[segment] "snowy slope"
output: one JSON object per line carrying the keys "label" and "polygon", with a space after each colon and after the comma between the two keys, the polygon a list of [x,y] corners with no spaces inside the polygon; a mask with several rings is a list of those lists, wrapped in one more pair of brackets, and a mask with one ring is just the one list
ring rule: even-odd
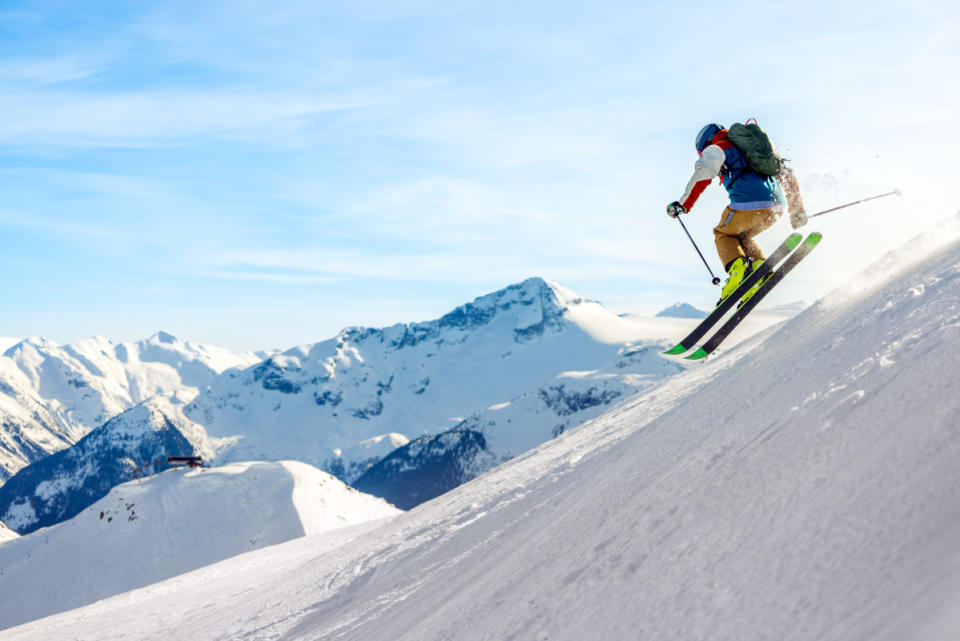
{"label": "snowy slope", "polygon": [[207,437],[204,429],[185,418],[180,407],[159,396],[134,407],[108,421],[90,433],[73,446],[44,458],[20,470],[0,488],[0,518],[22,535],[69,519],[106,494],[115,486],[138,477],[154,474],[168,467],[165,462],[167,456],[200,456],[205,460],[211,460],[216,443]]}
{"label": "snowy slope", "polygon": [[355,491],[329,475],[307,465],[290,461],[277,463],[239,463],[220,468],[169,471],[143,481],[121,485],[73,519],[0,545],[0,628],[95,601],[132,588],[146,585],[232,556],[306,535],[314,535],[400,513],[383,501]]}
{"label": "snowy slope", "polygon": [[613,362],[622,346],[642,334],[644,329],[555,283],[533,278],[471,302],[432,322],[396,325],[385,329],[353,328],[345,330],[334,339],[289,350],[243,371],[229,371],[185,409],[189,418],[203,425],[213,437],[240,437],[235,448],[224,453],[220,461],[293,458],[333,471],[345,470],[344,479],[351,483],[385,454],[377,452],[368,459],[341,461],[335,452],[357,452],[359,443],[391,433],[405,439],[447,431],[474,413],[494,405],[511,402],[565,371],[595,371]]}
{"label": "snowy slope", "polygon": [[[632,398],[597,418],[378,528],[335,548],[307,537],[1,634],[2,639],[129,639],[165,639],[171,629],[190,629],[191,639],[362,639],[367,640],[596,639],[952,641],[960,637],[960,403],[955,389],[960,367],[953,354],[960,336],[960,226],[956,221],[942,236],[954,240],[932,254],[913,245],[853,285],[821,301],[790,322]],[[903,259],[920,257],[922,262],[906,266]]]}
{"label": "snowy slope", "polygon": [[19,535],[14,531],[7,526],[2,522],[0,522],[0,543],[17,538]]}
{"label": "snowy slope", "polygon": [[25,465],[72,443],[110,418],[151,397],[162,396],[182,404],[190,401],[202,387],[211,383],[218,374],[229,368],[249,365],[258,361],[254,355],[235,354],[221,348],[182,342],[163,331],[148,339],[133,343],[114,343],[100,336],[61,346],[44,338],[33,338],[11,345],[0,359],[0,414],[15,417],[13,422],[4,421],[0,434],[0,482]]}

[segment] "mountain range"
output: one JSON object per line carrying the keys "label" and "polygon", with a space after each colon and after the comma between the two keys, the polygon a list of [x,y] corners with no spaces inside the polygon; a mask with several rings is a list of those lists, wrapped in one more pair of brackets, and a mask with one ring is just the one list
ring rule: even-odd
{"label": "mountain range", "polygon": [[[474,413],[507,403],[555,385],[554,396],[565,393],[554,377],[566,373],[566,388],[590,387],[576,382],[614,364],[624,346],[639,340],[643,332],[629,321],[555,283],[535,278],[476,299],[433,321],[396,325],[386,328],[347,328],[331,340],[289,349],[249,368],[227,371],[185,408],[185,414],[215,437],[235,438],[234,445],[219,453],[218,461],[296,458],[331,471],[340,471],[344,480],[352,483],[388,452],[356,448],[360,443],[394,433],[401,440],[436,434],[455,428]],[[619,379],[629,387],[680,370],[651,360],[619,371],[639,377]],[[521,449],[506,446],[497,455],[510,457],[543,440],[556,425],[555,419],[544,436],[524,440]],[[526,424],[521,430],[540,429]]]}
{"label": "mountain range", "polygon": [[[683,370],[683,365],[661,358],[662,340],[654,340],[640,323],[625,319],[555,283],[535,278],[476,299],[436,320],[382,328],[347,328],[332,339],[273,354],[264,359],[182,342],[163,332],[137,344],[114,344],[100,337],[62,347],[36,338],[8,348],[4,360],[58,425],[65,426],[58,452],[20,470],[0,488],[0,519],[22,534],[69,518],[106,494],[115,485],[162,469],[165,455],[198,455],[209,465],[252,460],[301,460],[406,508],[430,498],[593,417],[622,398]],[[457,439],[462,433],[483,447],[462,449]],[[453,449],[443,454],[441,444],[450,444]],[[432,491],[409,489],[428,484]],[[96,429],[88,426],[109,415]]]}
{"label": "mountain range", "polygon": [[173,404],[186,404],[228,368],[250,365],[263,359],[261,354],[235,354],[225,349],[180,341],[164,331],[143,341],[114,343],[103,337],[95,337],[64,345],[42,338],[26,339],[9,346],[0,359],[0,483],[22,467],[69,446],[108,420],[137,404],[155,397],[167,398]]}

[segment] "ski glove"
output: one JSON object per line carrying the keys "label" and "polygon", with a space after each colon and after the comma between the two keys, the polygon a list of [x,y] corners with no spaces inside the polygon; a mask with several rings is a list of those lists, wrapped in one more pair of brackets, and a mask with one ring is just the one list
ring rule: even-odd
{"label": "ski glove", "polygon": [[673,218],[677,218],[682,214],[688,213],[688,210],[684,207],[678,201],[674,201],[667,206],[666,210],[668,215]]}
{"label": "ski glove", "polygon": [[804,210],[800,210],[798,211],[792,211],[790,214],[790,219],[791,225],[793,229],[797,229],[807,224],[808,220],[808,217]]}

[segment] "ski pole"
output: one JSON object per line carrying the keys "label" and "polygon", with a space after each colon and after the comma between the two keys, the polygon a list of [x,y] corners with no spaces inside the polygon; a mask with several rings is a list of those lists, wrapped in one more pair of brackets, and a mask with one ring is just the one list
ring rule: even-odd
{"label": "ski pole", "polygon": [[901,195],[901,189],[896,189],[896,190],[886,193],[862,199],[826,210],[817,213],[807,217],[812,218],[841,209],[845,208],[865,202],[892,195]]}
{"label": "ski pole", "polygon": [[684,224],[679,215],[676,218],[681,225],[707,269],[711,276],[713,285],[719,285],[721,281],[718,277],[715,276],[705,258]]}

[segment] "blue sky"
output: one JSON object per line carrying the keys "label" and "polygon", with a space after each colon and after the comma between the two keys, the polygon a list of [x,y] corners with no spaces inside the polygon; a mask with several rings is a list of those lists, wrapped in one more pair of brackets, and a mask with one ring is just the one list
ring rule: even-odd
{"label": "blue sky", "polygon": [[[905,196],[817,220],[827,238],[816,264],[794,280],[780,298],[813,300],[919,229],[958,210],[952,169],[956,164],[960,11],[947,2],[765,3],[529,2],[270,2],[3,2],[0,7],[0,296],[4,304],[0,336],[42,335],[63,342],[97,333],[119,341],[143,338],[162,328],[185,339],[243,349],[282,347],[328,338],[345,325],[382,325],[433,318],[479,295],[535,275],[554,279],[619,311],[650,313],[682,299],[705,308],[717,297],[704,268],[664,206],[679,196],[693,167],[692,137],[705,122],[728,123],[756,116],[794,163],[812,211],[898,186]],[[717,271],[710,232],[726,200],[715,184],[687,221]],[[761,241],[773,245],[788,227],[779,224]]]}

